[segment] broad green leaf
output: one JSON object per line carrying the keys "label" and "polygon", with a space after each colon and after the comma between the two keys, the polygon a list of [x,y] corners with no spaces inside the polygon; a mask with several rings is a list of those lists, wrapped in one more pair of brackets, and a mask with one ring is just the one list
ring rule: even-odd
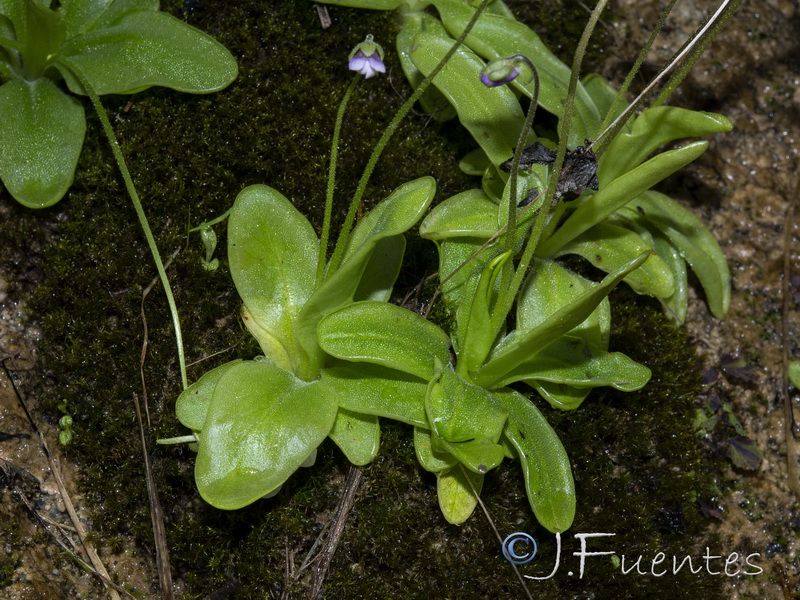
{"label": "broad green leaf", "polygon": [[415,451],[418,461],[423,468],[427,471],[435,473],[448,469],[458,464],[457,459],[448,453],[434,449],[432,444],[431,433],[428,429],[424,429],[420,427],[414,427],[414,441]]}
{"label": "broad green leaf", "polygon": [[531,387],[537,391],[540,396],[550,404],[553,408],[565,411],[574,410],[579,407],[591,392],[591,388],[576,388],[565,384],[536,380],[529,380],[525,382]]}
{"label": "broad green leaf", "polygon": [[589,291],[585,292],[569,304],[555,311],[540,324],[526,331],[500,352],[494,354],[490,359],[471,379],[478,385],[488,388],[495,387],[497,382],[522,363],[530,359],[547,346],[585,321],[607,295],[629,272],[638,267],[651,255],[647,251],[625,265],[611,273]]}
{"label": "broad green leaf", "polygon": [[[539,105],[559,117],[563,116],[563,102],[567,95],[571,71],[569,67],[559,60],[531,29],[523,23],[499,15],[485,14],[479,18],[464,43],[482,57],[488,60],[523,54],[536,66],[541,82]],[[579,82],[576,90],[574,118],[568,141],[569,148],[581,145],[585,139],[593,139],[598,133],[601,117],[588,93]],[[458,37],[474,14],[474,8],[459,0],[436,0],[434,4],[441,15],[444,24],[451,36]],[[533,82],[521,83],[519,78],[511,84],[523,91],[530,98],[533,92]],[[474,75],[469,81],[476,86],[483,87]]]}
{"label": "broad green leaf", "polygon": [[688,144],[683,147],[662,153],[652,158],[643,164],[617,178],[613,182],[596,192],[575,210],[550,238],[544,241],[537,250],[537,256],[552,258],[564,245],[626,204],[660,181],[700,156],[708,146],[708,142],[701,141]]}
{"label": "broad green leaf", "polygon": [[[61,55],[70,59],[87,78],[98,94],[129,94],[154,86],[162,86],[184,92],[207,93],[218,91],[230,84],[237,76],[238,68],[235,60],[227,49],[209,36],[164,12],[147,10],[137,10],[127,13],[113,25],[91,31],[68,40],[61,49]],[[65,68],[59,68],[71,91],[78,94],[85,93],[78,80]]]}
{"label": "broad green leaf", "polygon": [[[401,16],[401,26],[396,38],[396,48],[402,69],[413,89],[417,89],[425,77],[411,59],[410,55],[414,48],[414,39],[417,34],[425,31],[434,32],[440,35],[446,35],[443,25],[437,19],[422,11],[402,11]],[[419,99],[420,104],[425,112],[438,121],[445,121],[456,117],[456,112],[445,96],[434,86],[429,86]]]}
{"label": "broad green leaf", "polygon": [[437,473],[437,490],[439,505],[443,515],[448,522],[455,525],[459,525],[465,522],[471,515],[477,505],[477,498],[476,494],[480,494],[483,482],[483,475],[474,473],[457,466]]}
{"label": "broad green leaf", "polygon": [[333,356],[352,362],[366,362],[381,365],[413,375],[427,381],[434,377],[434,361],[449,363],[449,341],[447,336],[440,328],[413,312],[388,303],[366,301],[349,305],[330,314],[321,320],[318,327],[318,341],[323,350]]}
{"label": "broad green leaf", "polygon": [[726,117],[717,114],[685,109],[673,106],[659,106],[648,108],[635,118],[630,132],[620,132],[599,159],[597,174],[601,189],[616,179],[639,165],[642,161],[659,147],[674,140],[687,137],[698,137],[714,133],[726,132],[732,130],[732,124]]}
{"label": "broad green leaf", "polygon": [[[526,331],[540,325],[555,312],[561,308],[569,305],[583,294],[595,288],[596,284],[573,272],[555,261],[534,259],[532,268],[519,296],[517,306],[517,335],[521,335]],[[610,306],[608,300],[604,299],[586,320],[570,331],[570,335],[581,337],[597,349],[607,350],[610,334]],[[501,343],[496,350],[500,351],[505,344]]]}
{"label": "broad green leaf", "polygon": [[48,65],[52,63],[52,57],[57,54],[66,37],[66,32],[63,15],[34,0],[26,0],[25,5],[25,15],[28,34],[19,40],[25,45],[22,54],[22,78],[30,82],[43,76]]}
{"label": "broad green leaf", "polygon": [[491,167],[491,163],[482,148],[478,147],[463,157],[459,163],[459,169],[467,175],[481,176],[490,165]]}
{"label": "broad green leaf", "polygon": [[245,323],[259,342],[265,354],[277,365],[284,369],[302,372],[307,362],[306,355],[298,343],[296,335],[296,322],[302,308],[311,296],[315,284],[318,241],[310,222],[281,194],[272,188],[262,185],[253,185],[244,189],[237,197],[228,221],[228,253],[232,277],[246,308]]}
{"label": "broad green leaf", "polygon": [[114,24],[128,13],[144,10],[159,11],[159,0],[61,0],[59,11],[63,12],[67,31],[67,37],[71,38],[91,30],[109,26]]}
{"label": "broad green leaf", "polygon": [[215,389],[200,439],[195,469],[195,478],[201,496],[214,507],[227,510],[237,509],[252,503],[282,485],[295,470],[300,467],[330,432],[337,414],[337,400],[328,388],[319,382],[306,383],[266,361],[245,361],[235,365],[222,375]]}
{"label": "broad green leaf", "polygon": [[658,229],[670,242],[692,268],[704,289],[711,312],[718,318],[723,318],[730,306],[730,272],[725,258],[716,239],[694,214],[667,196],[658,192],[649,191],[636,198],[630,208],[637,211],[639,215]]}
{"label": "broad green leaf", "polygon": [[445,451],[452,455],[473,472],[483,474],[500,464],[505,455],[503,447],[497,443],[501,437],[508,412],[489,392],[466,381],[456,373],[445,367],[441,371],[439,380],[432,380],[429,385],[426,401],[426,410],[432,431],[432,442],[434,450]]}
{"label": "broad green leaf", "polygon": [[[11,29],[6,22],[3,29],[9,32],[9,28],[15,34],[8,37],[10,39],[15,39],[25,46],[27,39],[27,17],[26,13],[27,9],[26,0],[0,0],[0,14],[4,15],[13,25]],[[41,1],[40,5],[45,6]]]}
{"label": "broad green leaf", "polygon": [[428,421],[425,414],[424,401],[428,385],[420,379],[399,371],[376,365],[365,363],[353,364],[343,363],[334,367],[323,369],[321,375],[323,382],[334,390],[339,400],[340,407],[354,412],[388,418],[413,425],[428,427]]}
{"label": "broad green leaf", "polygon": [[432,209],[420,225],[420,236],[427,239],[436,241],[456,237],[468,237],[489,238],[497,232],[497,221],[498,205],[487,198],[482,189],[472,189],[450,197]]}
{"label": "broad green leaf", "polygon": [[53,205],[61,199],[71,185],[85,134],[85,119],[83,107],[77,100],[64,94],[50,79],[42,78],[31,82],[20,79],[13,79],[0,86],[0,111],[5,117],[0,120],[0,177],[9,193],[19,202],[29,208],[43,208]]}
{"label": "broad green leaf", "polygon": [[509,410],[509,417],[505,432],[506,436],[516,448],[523,471],[528,499],[537,519],[542,526],[553,533],[566,531],[573,523],[576,505],[575,491],[569,459],[557,435],[534,405],[519,393],[506,389],[494,392],[495,397]]}
{"label": "broad green leaf", "polygon": [[687,308],[688,294],[687,268],[684,260],[676,249],[664,235],[653,225],[647,221],[634,209],[629,205],[606,219],[606,223],[618,225],[636,232],[655,252],[668,268],[671,274],[673,283],[673,292],[670,296],[659,299],[671,315],[682,324],[685,320]]}
{"label": "broad green leaf", "polygon": [[388,302],[391,296],[392,290],[402,265],[402,261],[406,246],[406,241],[403,234],[384,238],[378,241],[365,267],[353,297],[354,301],[370,300]]}
{"label": "broad green leaf", "polygon": [[[611,272],[629,261],[631,257],[637,256],[646,251],[653,251],[652,247],[634,231],[607,223],[601,222],[581,234],[566,244],[555,254],[554,258],[570,254],[579,255],[602,271]],[[655,252],[642,266],[629,274],[625,280],[635,292],[661,298],[670,297],[674,291],[674,284],[672,274],[668,266]]]}
{"label": "broad green leaf", "polygon": [[371,249],[371,245],[384,238],[401,234],[407,231],[415,225],[429,207],[436,190],[436,182],[431,176],[424,176],[401,185],[365,215],[354,229],[348,240],[342,268],[347,262],[365,254],[367,249]]}
{"label": "broad green leaf", "polygon": [[[368,213],[359,223],[350,235],[342,263],[335,273],[329,275],[321,287],[317,289],[302,309],[298,324],[299,339],[310,354],[317,349],[317,327],[320,320],[326,315],[352,302],[358,297],[384,299],[394,282],[394,277],[389,277],[390,273],[376,274],[376,268],[398,259],[396,242],[385,242],[380,252],[388,251],[388,257],[375,256],[376,263],[370,266],[376,247],[387,238],[399,236],[415,225],[430,204],[435,193],[436,183],[432,177],[422,177],[400,186]],[[394,263],[389,268],[394,271],[400,264]]]}
{"label": "broad green leaf", "polygon": [[468,314],[464,317],[464,335],[462,339],[458,356],[457,369],[461,375],[466,375],[481,366],[489,353],[496,336],[496,332],[492,326],[493,293],[497,279],[506,263],[511,256],[511,251],[507,251],[494,258],[487,266],[482,273],[475,291]]}
{"label": "broad green leaf", "polygon": [[446,366],[442,370],[439,382],[432,381],[430,385],[428,412],[431,426],[435,434],[447,442],[461,443],[473,440],[497,442],[502,434],[508,412],[495,398],[492,394],[483,388],[470,383]]}
{"label": "broad green leaf", "polygon": [[476,474],[484,474],[498,466],[505,456],[505,450],[502,445],[486,440],[476,440],[461,442],[449,442],[441,438],[433,437],[432,442],[438,449],[443,450],[452,455],[465,467]]}
{"label": "broad green leaf", "polygon": [[340,408],[329,436],[342,451],[351,463],[358,466],[362,466],[371,462],[377,454],[380,442],[380,429],[378,417],[371,415],[366,415]]}
{"label": "broad green leaf", "polygon": [[177,399],[175,409],[177,418],[185,426],[195,431],[202,431],[215,388],[220,379],[230,368],[242,361],[235,360],[219,366],[206,373],[197,381],[184,390]]}
{"label": "broad green leaf", "polygon": [[622,353],[602,351],[594,348],[583,339],[576,337],[564,336],[551,344],[528,361],[523,363],[498,382],[497,386],[505,386],[517,381],[529,382],[535,380],[566,384],[576,388],[590,388],[604,386],[610,386],[622,391],[634,391],[640,389],[649,381],[651,373],[648,368],[634,361]]}
{"label": "broad green leaf", "polygon": [[[480,83],[478,75],[485,63],[467,48],[461,46],[432,82],[448,99],[455,108],[460,120],[487,155],[493,164],[498,165],[511,157],[518,140],[524,116],[517,100],[512,91],[503,86],[490,89]],[[422,73],[429,75],[454,43],[453,39],[432,34],[418,34],[415,39],[416,47],[410,56]]]}

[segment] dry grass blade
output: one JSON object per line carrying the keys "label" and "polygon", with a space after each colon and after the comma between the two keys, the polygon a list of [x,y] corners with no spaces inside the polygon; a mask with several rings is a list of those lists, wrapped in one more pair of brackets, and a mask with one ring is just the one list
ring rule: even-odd
{"label": "dry grass blade", "polygon": [[[487,520],[499,543],[502,547],[503,543],[503,539],[500,535],[489,512],[471,481],[469,477],[464,477],[469,484],[471,489]],[[516,564],[510,562],[515,574],[519,581],[521,586],[524,590],[525,596],[528,600],[533,600],[524,579],[518,569]],[[464,469],[463,465],[461,468]]]}
{"label": "dry grass blade", "polygon": [[[156,554],[156,559],[160,586],[163,600],[173,600],[174,596],[172,577],[162,509],[160,503],[157,490],[153,476],[147,446],[141,409],[138,397],[135,393],[133,398],[140,434],[146,477],[146,482]],[[143,369],[146,358],[148,343],[148,330],[144,307],[145,299],[159,281],[158,276],[143,290],[141,304],[141,316],[144,330],[142,348],[140,359],[140,372],[143,394],[143,400],[147,414],[147,422],[150,427],[150,417],[147,408],[147,389]],[[175,251],[165,265],[165,271],[169,266],[179,251]]]}
{"label": "dry grass blade", "polygon": [[[308,598],[312,600],[317,600],[321,593],[323,584],[333,557],[344,530],[346,521],[350,511],[354,505],[356,493],[363,477],[363,471],[357,467],[350,465],[344,489],[338,503],[334,517],[323,546],[318,555],[312,559],[316,562],[314,566],[311,587]],[[307,559],[303,564],[307,564],[311,560]]]}
{"label": "dry grass blade", "polygon": [[32,417],[26,403],[15,382],[13,377],[6,364],[6,359],[0,362],[6,375],[32,429],[39,439],[41,447],[47,459],[66,509],[75,528],[84,550],[93,568],[93,572],[102,580],[107,589],[112,600],[121,600],[117,591],[112,586],[109,574],[92,544],[87,538],[86,532],[80,520],[64,485],[58,460],[52,455],[45,439]]}
{"label": "dry grass blade", "polygon": [[[77,534],[77,529],[58,523],[39,513],[21,488],[11,482],[11,488],[30,513],[39,523],[61,549],[66,554],[81,568],[99,578],[106,586],[113,588],[110,592],[116,590],[132,600],[137,600],[134,596],[118,585],[112,582],[108,577],[101,574],[89,564],[77,556],[74,542],[67,535],[62,539],[49,527],[52,525],[60,530],[67,529]],[[13,475],[6,460],[0,458],[0,470],[8,481],[13,481]]]}

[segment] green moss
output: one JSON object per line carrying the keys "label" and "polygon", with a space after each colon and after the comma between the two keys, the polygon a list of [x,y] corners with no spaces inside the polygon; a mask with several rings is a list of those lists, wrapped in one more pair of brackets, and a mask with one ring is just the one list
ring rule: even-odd
{"label": "green moss", "polygon": [[[163,255],[180,250],[169,270],[183,322],[186,349],[192,381],[212,367],[235,357],[252,357],[258,349],[238,321],[239,303],[221,250],[221,267],[211,274],[202,268],[203,245],[187,229],[224,212],[244,185],[267,182],[293,200],[318,228],[321,223],[330,137],[337,106],[349,78],[344,60],[352,46],[370,32],[390,49],[395,23],[392,14],[330,7],[334,27],[323,32],[309,3],[241,1],[215,15],[215,3],[194,3],[168,2],[165,7],[219,38],[240,61],[241,77],[224,93],[196,97],[160,90],[104,99]],[[60,205],[34,214],[11,204],[1,233],[9,248],[4,265],[16,278],[15,295],[36,284],[29,302],[43,329],[40,367],[48,378],[42,392],[44,417],[56,421],[58,403],[66,401],[74,420],[74,442],[65,452],[78,462],[94,528],[112,546],[129,534],[148,546],[151,532],[132,398],[142,395],[138,366],[144,330],[139,315],[142,291],[156,273],[96,118],[92,115],[73,190]],[[606,546],[621,554],[690,554],[705,527],[693,500],[711,495],[710,466],[703,459],[691,429],[691,410],[698,385],[694,360],[682,334],[655,307],[627,292],[615,294],[615,346],[654,369],[653,383],[638,394],[594,393],[580,410],[564,414],[544,407],[573,459],[580,507],[573,531],[618,533]],[[284,580],[288,557],[299,565],[336,502],[347,464],[329,441],[322,445],[317,464],[294,475],[277,497],[234,512],[218,511],[200,500],[193,483],[194,454],[186,448],[156,447],[154,439],[183,433],[174,415],[174,401],[180,390],[173,337],[163,295],[157,286],[144,303],[150,340],[144,369],[152,427],[149,437],[154,473],[163,504],[174,571],[186,584],[186,600],[239,582],[234,598],[279,597],[284,588],[300,593],[302,583]],[[434,477],[417,467],[408,426],[385,423],[381,454],[369,468],[326,584],[327,598],[421,598],[436,588],[438,596],[464,598],[519,597],[518,584],[482,514],[460,527],[446,525],[438,509]],[[423,115],[410,116],[379,164],[366,196],[370,205],[408,179],[429,173],[437,179],[440,199],[475,184],[456,170],[457,160],[471,145],[453,124],[434,125]],[[396,58],[389,52],[389,76],[364,82],[351,104],[342,136],[337,213],[339,220],[379,131],[409,93]],[[556,578],[530,586],[544,597],[625,598],[652,594],[652,578],[620,575],[603,559],[593,559],[583,581],[564,573],[576,569],[574,538],[566,535],[563,570]],[[502,534],[525,530],[538,536],[542,558],[554,556],[554,539],[538,528],[528,506],[517,464],[509,463],[487,477],[483,497]],[[720,580],[683,574],[658,580],[666,598],[715,597]],[[436,269],[435,249],[425,241],[410,239],[408,262],[398,289],[409,288]],[[547,570],[539,560],[525,570],[538,576]],[[557,11],[542,26],[551,29]]]}

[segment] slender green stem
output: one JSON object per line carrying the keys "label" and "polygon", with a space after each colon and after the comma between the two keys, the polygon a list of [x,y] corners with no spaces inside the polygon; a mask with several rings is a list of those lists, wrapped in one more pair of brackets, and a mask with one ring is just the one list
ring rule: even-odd
{"label": "slender green stem", "polygon": [[199,231],[206,228],[209,228],[227,219],[232,211],[232,207],[225,212],[221,215],[209,221],[203,223],[195,227],[188,230],[191,234],[191,232]]}
{"label": "slender green stem", "polygon": [[326,276],[330,277],[340,266],[358,208],[361,203],[366,187],[377,162],[388,143],[400,124],[414,104],[425,91],[434,79],[461,46],[488,4],[490,0],[481,0],[480,4],[464,29],[451,48],[428,76],[424,79],[413,93],[397,112],[374,148],[359,182],[344,222],[332,256],[329,263]]}
{"label": "slender green stem", "polygon": [[515,55],[513,59],[524,63],[530,70],[533,77],[534,87],[529,107],[517,144],[512,161],[510,180],[510,197],[508,211],[508,234],[504,249],[513,251],[516,228],[516,204],[519,170],[522,154],[537,109],[540,86],[538,71],[530,60],[523,55]]}
{"label": "slender green stem", "polygon": [[[669,4],[660,13],[659,18],[650,35],[647,41],[642,48],[613,101],[611,106],[608,111],[600,128],[604,132],[609,125],[619,104],[623,101],[626,93],[635,77],[639,71],[651,48],[661,30],[677,0],[670,0]],[[613,130],[609,130],[609,135],[606,135],[599,147],[595,149],[595,153],[599,156],[613,139],[619,129],[624,125],[624,121],[619,121],[617,128]]]}
{"label": "slender green stem", "polygon": [[541,208],[535,220],[522,257],[506,294],[502,301],[498,301],[492,324],[495,331],[499,331],[508,315],[526,275],[548,217],[555,195],[566,153],[566,146],[574,110],[574,99],[582,62],[591,35],[608,0],[599,0],[592,12],[584,30],[575,54],[567,95],[564,101],[564,113],[560,123],[559,144],[555,162]]}
{"label": "slender green stem", "polygon": [[58,57],[57,61],[71,71],[88,95],[99,117],[139,220],[149,247],[165,293],[172,318],[178,353],[179,365],[183,388],[187,389],[188,385],[180,322],[176,304],[172,292],[157,246],[122,153],[111,125],[95,90],[83,73],[72,61],[64,57]]}
{"label": "slender green stem", "polygon": [[338,110],[334,128],[334,132],[332,141],[324,218],[318,254],[316,281],[315,288],[319,288],[324,279],[327,250],[332,214],[339,140],[345,109],[355,88],[362,76],[358,73],[352,80],[347,89]]}
{"label": "slender green stem", "polygon": [[[522,55],[515,55],[513,59],[524,63],[531,71],[533,78],[533,92],[523,126],[517,143],[512,161],[510,180],[510,193],[508,211],[507,232],[504,250],[513,252],[516,239],[517,195],[520,162],[524,148],[537,108],[540,89],[540,81],[537,69],[529,59]],[[497,306],[502,306],[506,304],[506,295],[509,290],[508,283],[512,276],[512,261],[507,261],[502,270]]]}
{"label": "slender green stem", "polygon": [[675,60],[680,61],[683,55],[688,55],[668,81],[653,102],[653,106],[658,106],[664,103],[669,96],[685,77],[740,6],[742,0],[724,0],[712,16],[700,27]]}
{"label": "slender green stem", "polygon": [[[597,144],[603,151],[607,145],[603,140],[610,132],[617,130],[628,116],[641,105],[647,96],[666,75],[680,65],[680,69],[673,75],[652,105],[657,106],[663,103],[688,72],[703,52],[741,4],[741,0],[724,0],[712,15],[675,54],[668,64],[662,69],[637,97],[595,140],[589,147],[593,148]],[[689,58],[681,64],[688,54]]]}

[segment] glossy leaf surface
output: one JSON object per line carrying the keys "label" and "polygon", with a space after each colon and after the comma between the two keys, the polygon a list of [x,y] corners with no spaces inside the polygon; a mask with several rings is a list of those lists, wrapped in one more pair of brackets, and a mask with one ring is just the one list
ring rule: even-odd
{"label": "glossy leaf surface", "polygon": [[308,220],[278,191],[263,185],[254,185],[246,188],[238,195],[228,222],[228,252],[232,278],[249,314],[259,328],[249,328],[259,342],[264,352],[276,365],[289,370],[301,370],[305,354],[296,341],[296,323],[301,310],[311,296],[315,283],[318,240]]}
{"label": "glossy leaf surface", "polygon": [[449,363],[449,342],[445,333],[437,326],[412,312],[388,303],[372,302],[359,302],[333,312],[321,321],[318,329],[319,343],[323,350],[333,356],[353,362],[367,362],[384,366],[410,374],[427,381],[434,376],[434,362]]}
{"label": "glossy leaf surface", "polygon": [[730,272],[725,258],[716,239],[692,212],[686,209],[667,196],[656,191],[649,191],[636,199],[631,206],[643,219],[657,227],[690,265],[704,288],[712,314],[718,318],[724,317],[730,305]]}
{"label": "glossy leaf surface", "polygon": [[[555,257],[571,254],[579,255],[602,271],[611,272],[626,263],[632,257],[654,249],[643,238],[634,231],[608,223],[600,222],[569,242],[556,253]],[[672,272],[656,252],[639,268],[630,273],[625,280],[635,292],[661,298],[670,297],[674,291]]]}
{"label": "glossy leaf surface", "polygon": [[337,412],[337,402],[330,390],[320,383],[306,383],[266,361],[245,361],[235,365],[222,375],[215,389],[201,436],[195,470],[196,483],[203,498],[215,507],[228,510],[246,506],[280,486],[303,463],[331,431]]}
{"label": "glossy leaf surface", "polygon": [[491,388],[508,373],[527,360],[534,356],[545,347],[583,322],[610,292],[628,273],[642,264],[648,257],[650,253],[644,253],[610,274],[592,289],[582,294],[572,303],[557,310],[539,325],[526,331],[500,352],[494,354],[472,379],[479,385]]}
{"label": "glossy leaf surface", "polygon": [[197,381],[184,390],[177,399],[175,408],[177,417],[183,425],[195,431],[201,431],[203,427],[216,386],[222,376],[232,367],[242,361],[236,360],[224,364],[206,373]]}
{"label": "glossy leaf surface", "polygon": [[341,407],[354,412],[389,418],[413,425],[428,426],[424,405],[427,383],[418,378],[393,369],[367,363],[351,364],[343,364],[322,370],[322,380],[337,393]]}
{"label": "glossy leaf surface", "polygon": [[460,525],[470,517],[477,505],[477,497],[481,492],[483,481],[483,475],[471,472],[458,466],[437,473],[437,490],[439,505],[443,515],[448,522],[455,525]]}
{"label": "glossy leaf surface", "polygon": [[366,415],[340,408],[329,436],[343,452],[350,463],[359,466],[368,464],[376,457],[380,444],[380,428],[378,418],[372,415]]}
{"label": "glossy leaf surface", "polygon": [[0,120],[0,177],[11,195],[22,204],[29,208],[44,208],[56,203],[70,187],[82,146],[85,133],[84,109],[78,101],[66,95],[49,79],[44,78],[29,82],[19,79],[12,79],[0,87],[0,110],[5,117]]}
{"label": "glossy leaf surface", "polygon": [[[488,89],[477,80],[477,75],[485,64],[470,51],[461,47],[432,82],[446,96],[457,111],[459,119],[494,164],[498,165],[512,156],[524,118],[521,108],[513,93],[504,86]],[[421,33],[415,38],[416,48],[411,55],[412,60],[425,75],[429,75],[455,42],[451,38]],[[464,81],[475,81],[475,85],[464,85]]]}
{"label": "glossy leaf surface", "polygon": [[[98,94],[134,93],[152,86],[161,86],[192,93],[208,93],[222,90],[237,76],[238,68],[235,60],[223,46],[207,35],[164,12],[149,10],[140,10],[129,13],[109,26],[93,30],[68,40],[61,49],[61,54],[71,60],[87,78]],[[81,85],[67,69],[61,69],[71,91],[80,94],[85,93]]]}
{"label": "glossy leaf surface", "polygon": [[[541,81],[539,100],[541,106],[559,117],[563,116],[563,102],[566,97],[570,78],[570,68],[557,58],[541,40],[537,34],[523,23],[499,15],[483,14],[465,40],[466,45],[484,58],[489,60],[522,54],[532,61],[536,67]],[[592,139],[597,134],[601,119],[598,111],[589,95],[579,82],[576,92],[575,113],[568,145],[572,147],[582,144],[585,139]],[[434,2],[451,36],[458,37],[474,13],[474,8],[465,3],[454,0],[440,0]],[[523,90],[529,98],[533,95],[533,82],[523,83],[516,79],[512,85]]]}
{"label": "glossy leaf surface", "polygon": [[519,393],[511,390],[501,390],[493,394],[509,411],[508,423],[504,433],[517,451],[522,468],[529,502],[539,523],[553,533],[566,531],[571,525],[575,515],[576,501],[574,482],[568,457],[557,435],[534,405]]}

